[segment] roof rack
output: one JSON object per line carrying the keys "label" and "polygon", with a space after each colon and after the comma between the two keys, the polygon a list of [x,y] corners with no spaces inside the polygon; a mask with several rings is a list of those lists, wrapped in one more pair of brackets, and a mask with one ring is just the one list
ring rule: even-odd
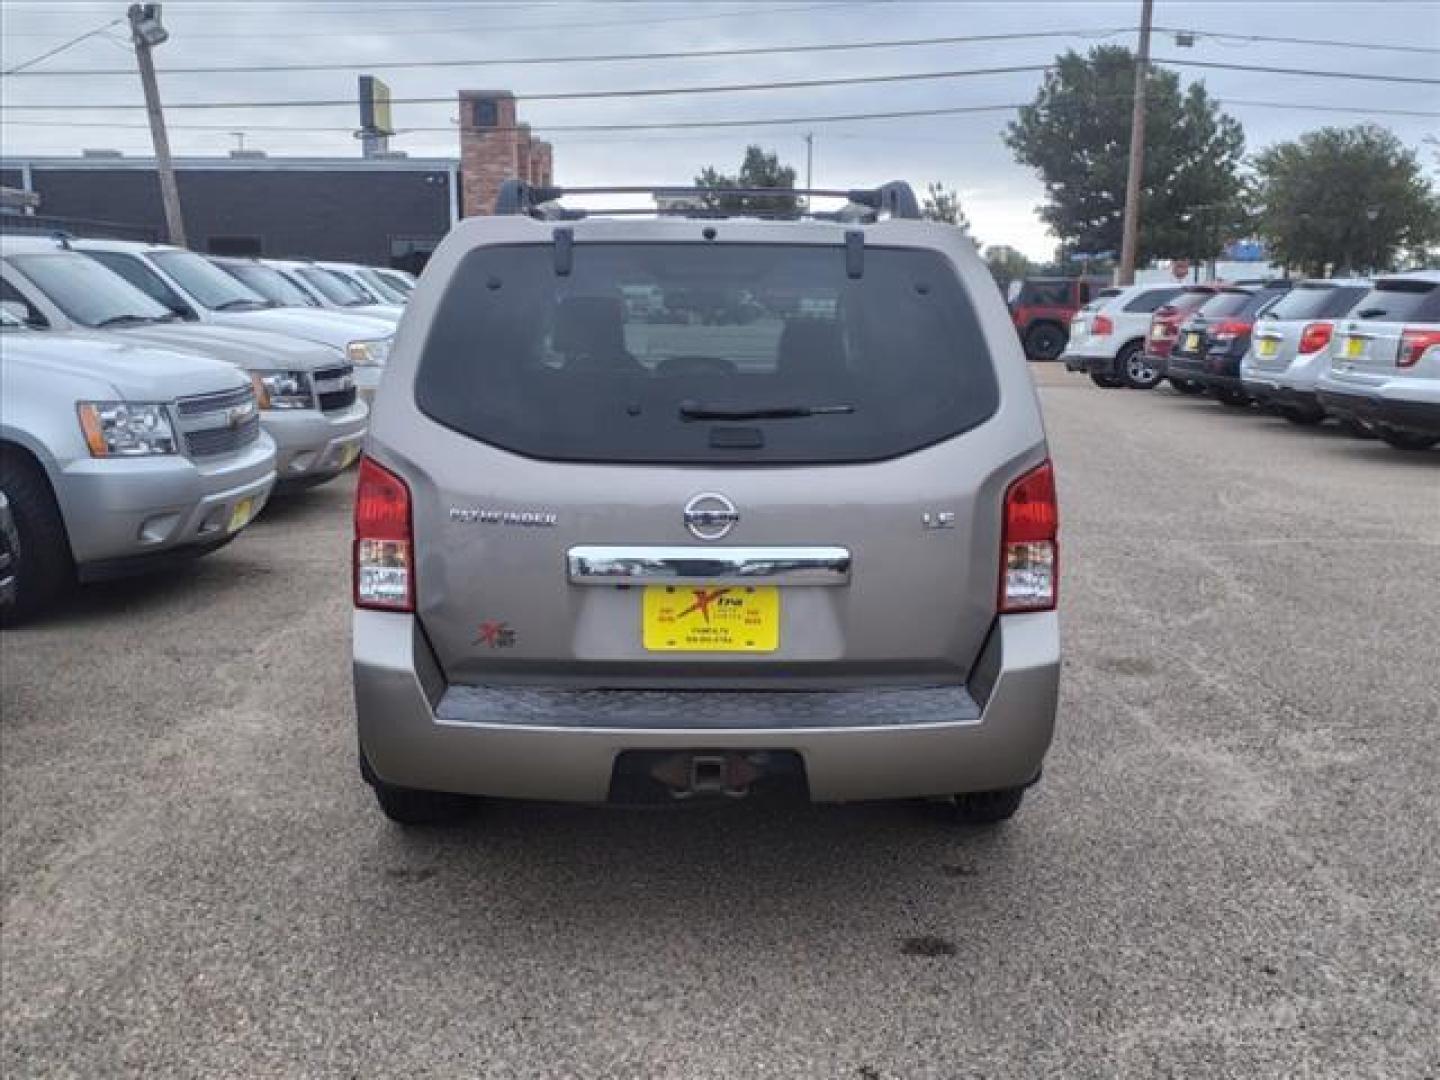
{"label": "roof rack", "polygon": [[[811,219],[850,222],[871,222],[886,218],[919,219],[922,215],[913,189],[904,181],[889,182],[872,189],[798,189],[794,188],[631,186],[571,187],[533,185],[513,179],[503,182],[494,211],[495,215],[523,215],[545,220],[577,220],[592,216],[632,216],[645,215],[699,218],[754,217],[779,220]],[[568,195],[649,195],[657,199],[655,208],[579,209],[559,206],[559,200]],[[712,201],[722,196],[773,199],[779,197],[803,198],[806,202],[792,210],[749,209],[734,213],[715,207]],[[811,197],[846,199],[846,206],[834,211],[813,211],[808,204]]]}

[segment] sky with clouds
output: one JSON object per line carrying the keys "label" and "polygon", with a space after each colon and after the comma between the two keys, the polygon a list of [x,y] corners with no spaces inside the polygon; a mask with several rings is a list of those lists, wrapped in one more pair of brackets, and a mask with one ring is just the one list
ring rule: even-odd
{"label": "sky with clouds", "polygon": [[[380,70],[396,97],[450,97],[461,87],[506,88],[518,95],[816,79],[1045,64],[1059,51],[1106,42],[1134,44],[1141,2],[860,2],[705,0],[685,2],[510,3],[210,0],[174,0],[163,7],[171,39],[155,53],[175,153],[182,156],[221,155],[239,143],[278,155],[358,155],[356,106],[182,111],[180,103],[354,99],[357,75],[376,62],[466,61],[464,66]],[[546,133],[545,126],[813,116],[1015,104],[1031,100],[1042,75],[1021,72],[951,79],[717,94],[521,102],[520,115],[554,143],[558,183],[684,183],[707,163],[734,170],[748,142],[759,142],[804,172],[806,132],[813,133],[814,185],[850,187],[901,177],[920,185],[935,179],[958,189],[977,238],[1047,258],[1056,243],[1033,212],[1043,195],[1034,173],[1016,164],[1000,137],[1010,111],[869,121],[853,120],[701,130]],[[1155,34],[1155,57],[1348,73],[1434,76],[1437,56],[1363,49],[1364,43],[1440,47],[1440,3],[1405,0],[1382,2],[1156,2],[1155,25],[1199,32],[1193,48],[1179,48],[1171,31]],[[0,148],[7,157],[75,154],[83,147],[108,147],[143,156],[150,146],[142,109],[98,111],[94,106],[142,104],[137,76],[80,74],[98,69],[134,69],[124,22],[30,69],[74,73],[0,79]],[[1200,79],[1244,125],[1251,151],[1322,125],[1380,121],[1417,149],[1440,131],[1436,117],[1379,115],[1374,109],[1440,113],[1440,87],[1182,67],[1182,81]],[[0,0],[0,69],[6,70],[124,14],[119,0]],[[520,65],[489,62],[500,59],[1034,32],[1064,32],[1064,37],[766,56]],[[394,105],[396,126],[443,129],[401,135],[391,144],[416,156],[455,156],[454,103]],[[182,74],[172,68],[304,63],[354,65],[346,71]],[[1237,41],[1245,34],[1339,40],[1343,46]],[[20,105],[72,105],[63,112],[25,112]],[[1432,176],[1440,175],[1433,146],[1423,152]]]}

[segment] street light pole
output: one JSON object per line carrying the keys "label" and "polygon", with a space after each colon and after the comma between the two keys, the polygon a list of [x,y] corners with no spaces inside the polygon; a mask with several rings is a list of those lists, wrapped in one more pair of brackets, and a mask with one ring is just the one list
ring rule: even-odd
{"label": "street light pole", "polygon": [[178,246],[187,246],[177,186],[159,94],[152,53],[153,48],[169,38],[160,21],[160,4],[137,4],[129,6],[128,13],[143,88],[159,178],[168,242]]}
{"label": "street light pole", "polygon": [[1122,256],[1119,271],[1119,284],[1125,286],[1133,284],[1138,246],[1139,215],[1144,156],[1146,87],[1148,74],[1153,7],[1153,0],[1143,0],[1141,29],[1134,84],[1131,132],[1123,224]]}

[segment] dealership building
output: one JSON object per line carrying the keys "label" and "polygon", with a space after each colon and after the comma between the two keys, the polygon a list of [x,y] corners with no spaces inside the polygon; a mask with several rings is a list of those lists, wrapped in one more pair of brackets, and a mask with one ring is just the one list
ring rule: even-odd
{"label": "dealership building", "polygon": [[[218,254],[349,261],[419,270],[444,233],[463,216],[491,213],[501,184],[510,177],[545,186],[553,181],[552,147],[518,121],[514,96],[501,91],[462,91],[459,96],[458,158],[409,157],[367,140],[367,156],[341,158],[271,157],[260,151],[234,151],[224,158],[175,158],[174,163],[187,240],[193,250]],[[78,157],[0,158],[0,186],[21,194],[0,218],[6,231],[56,231],[151,240],[165,239],[164,215],[155,160],[90,149]]]}

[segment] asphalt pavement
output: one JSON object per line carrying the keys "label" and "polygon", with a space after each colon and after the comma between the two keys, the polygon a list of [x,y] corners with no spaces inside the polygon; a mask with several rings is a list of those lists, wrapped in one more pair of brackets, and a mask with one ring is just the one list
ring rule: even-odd
{"label": "asphalt pavement", "polygon": [[1419,456],[1170,393],[1103,392],[1052,365],[1038,371],[1061,489],[1065,671],[1059,733],[1044,778],[1013,823],[993,832],[965,830],[907,806],[806,807],[738,804],[680,811],[499,804],[459,828],[408,835],[382,819],[356,773],[348,662],[348,479],[276,504],[229,548],[170,577],[90,587],[51,619],[0,636],[0,995],[3,1075],[649,1077],[1437,1077],[1440,1062],[1440,451]]}

